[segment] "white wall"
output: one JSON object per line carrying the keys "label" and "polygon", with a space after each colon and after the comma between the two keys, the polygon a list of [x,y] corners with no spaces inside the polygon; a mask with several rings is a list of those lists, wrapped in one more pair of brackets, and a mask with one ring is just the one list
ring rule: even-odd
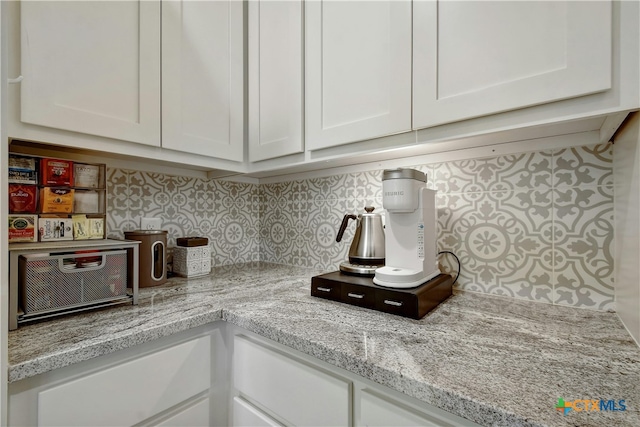
{"label": "white wall", "polygon": [[615,137],[614,162],[615,190],[615,229],[616,283],[615,294],[617,311],[619,316],[636,341],[640,344],[640,146],[640,113],[634,113],[627,120]]}

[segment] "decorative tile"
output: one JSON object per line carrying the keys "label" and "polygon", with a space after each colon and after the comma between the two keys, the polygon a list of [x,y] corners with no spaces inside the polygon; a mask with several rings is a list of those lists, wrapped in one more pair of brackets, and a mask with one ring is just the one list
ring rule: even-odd
{"label": "decorative tile", "polygon": [[371,171],[355,174],[351,174],[350,177],[353,181],[355,186],[355,196],[357,200],[363,199],[367,200],[382,199],[382,170],[377,170],[375,171]]}
{"label": "decorative tile", "polygon": [[352,200],[356,197],[355,188],[356,190],[355,176],[351,174],[345,174],[326,177],[310,179],[306,181],[308,188],[308,196],[309,200],[343,200],[347,199]]}
{"label": "decorative tile", "polygon": [[260,260],[270,262],[288,264],[292,264],[294,259],[299,260],[302,256],[296,243],[299,238],[298,225],[298,214],[289,210],[285,207],[276,206],[271,209],[267,209],[263,214],[259,233],[260,239]]}
{"label": "decorative tile", "polygon": [[[613,203],[612,144],[599,145],[434,164],[420,164],[410,167],[427,173],[427,187],[438,190],[438,249],[455,252],[463,263],[457,288],[523,299],[604,310],[613,309]],[[179,236],[198,235],[209,237],[213,266],[258,260],[330,270],[335,270],[346,258],[356,227],[350,223],[341,242],[334,242],[344,214],[361,214],[367,205],[382,213],[382,170],[260,185],[187,178],[136,171],[107,169],[108,210],[106,231],[110,237],[122,238],[124,230],[138,229],[140,217],[161,217],[171,246]],[[458,267],[452,255],[442,255],[439,259],[443,271],[455,273]]]}
{"label": "decorative tile", "polygon": [[[526,192],[507,191],[490,193],[442,194],[437,197],[439,233],[438,249],[453,251],[463,264],[457,288],[528,299],[547,300],[552,288],[550,282],[539,283],[541,290],[527,290],[524,285],[533,275],[541,278],[551,270],[551,230],[552,224],[550,191],[531,190]],[[450,257],[443,257],[446,271],[454,271],[457,267]]]}
{"label": "decorative tile", "polygon": [[211,246],[212,252],[213,264],[217,266],[222,265],[227,265],[257,260],[257,253],[259,249],[259,236],[257,222],[251,213],[233,206],[225,215],[220,216],[220,218],[215,224],[215,228],[209,233],[213,237]]}
{"label": "decorative tile", "polygon": [[554,190],[555,207],[554,238],[555,295],[554,302],[573,306],[595,308],[604,310],[613,308],[614,295],[613,254],[614,221],[613,196],[613,187],[588,187],[584,188],[570,188]]}
{"label": "decorative tile", "polygon": [[108,169],[106,172],[107,196],[107,235],[109,238],[120,239],[124,239],[124,230],[130,230],[132,226],[129,215],[130,196],[129,189],[129,172],[118,169]]}
{"label": "decorative tile", "polygon": [[308,255],[306,266],[320,269],[335,270],[341,262],[347,260],[349,247],[353,238],[355,226],[351,220],[340,242],[336,242],[337,233],[345,213],[353,213],[351,201],[341,200],[327,200],[323,203],[318,204],[314,210],[302,217],[302,226],[300,237],[302,246],[301,250]]}
{"label": "decorative tile", "polygon": [[441,193],[459,193],[493,191],[507,191],[523,189],[534,189],[551,188],[551,172],[552,157],[550,152],[537,152],[503,156],[483,159],[477,159],[451,162],[434,165],[434,172],[435,188]]}
{"label": "decorative tile", "polygon": [[554,175],[553,179],[555,188],[567,187],[600,186],[604,185],[608,186],[613,185],[613,145],[609,143],[592,146],[576,147],[561,150],[554,152]]}

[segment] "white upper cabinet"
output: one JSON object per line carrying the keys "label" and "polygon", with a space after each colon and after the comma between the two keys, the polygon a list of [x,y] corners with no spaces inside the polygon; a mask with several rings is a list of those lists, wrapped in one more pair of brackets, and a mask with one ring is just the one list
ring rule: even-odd
{"label": "white upper cabinet", "polygon": [[413,128],[422,128],[559,100],[571,98],[608,90],[612,87],[612,4],[608,1],[415,1],[413,11],[414,62],[413,77]]}
{"label": "white upper cabinet", "polygon": [[305,32],[305,89],[306,145],[308,149],[314,150],[411,130],[411,72],[412,2],[399,0],[395,1],[310,1],[305,4],[306,27]]}
{"label": "white upper cabinet", "polygon": [[160,142],[160,5],[155,1],[91,2],[21,1],[21,72],[25,79],[21,83],[21,121],[28,123],[157,146]]}
{"label": "white upper cabinet", "polygon": [[258,161],[303,152],[304,146],[303,75],[303,4],[301,0],[267,1],[254,1],[249,1],[248,20],[249,55],[248,60],[249,84],[249,161]]}
{"label": "white upper cabinet", "polygon": [[243,25],[243,3],[238,1],[183,1],[167,0],[162,2],[162,147],[202,155],[237,161],[243,161],[244,128],[243,103],[244,94]]}

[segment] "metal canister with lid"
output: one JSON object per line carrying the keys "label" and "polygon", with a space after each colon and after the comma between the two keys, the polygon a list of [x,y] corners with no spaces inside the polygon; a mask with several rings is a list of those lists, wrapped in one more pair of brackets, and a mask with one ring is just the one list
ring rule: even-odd
{"label": "metal canister with lid", "polygon": [[168,232],[164,230],[137,230],[133,231],[125,231],[125,239],[140,241],[139,254],[139,287],[148,287],[160,285],[166,282],[167,278],[166,269],[167,271],[166,256],[167,236]]}

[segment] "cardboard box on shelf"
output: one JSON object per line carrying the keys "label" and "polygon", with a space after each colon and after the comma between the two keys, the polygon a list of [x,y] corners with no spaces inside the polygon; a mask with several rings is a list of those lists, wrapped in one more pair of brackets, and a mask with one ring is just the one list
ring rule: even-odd
{"label": "cardboard box on shelf", "polygon": [[11,154],[10,153],[8,161],[8,183],[26,184],[30,184],[34,185],[37,184],[37,159],[32,157],[22,156]]}
{"label": "cardboard box on shelf", "polygon": [[38,226],[40,241],[54,241],[73,240],[73,223],[72,218],[50,217],[40,217],[38,220]]}
{"label": "cardboard box on shelf", "polygon": [[10,183],[8,187],[9,199],[9,213],[37,213],[37,195],[38,193],[36,185]]}
{"label": "cardboard box on shelf", "polygon": [[37,242],[38,240],[36,229],[37,215],[8,215],[8,232],[9,242]]}
{"label": "cardboard box on shelf", "polygon": [[73,173],[73,162],[68,160],[46,158],[40,159],[41,179],[41,185],[66,186],[74,186]]}
{"label": "cardboard box on shelf", "polygon": [[100,184],[100,166],[98,165],[75,163],[74,166],[74,175],[75,187],[90,188],[99,188]]}
{"label": "cardboard box on shelf", "polygon": [[74,199],[75,189],[62,188],[45,187],[41,189],[40,197],[41,211],[43,213],[72,213],[74,204]]}

